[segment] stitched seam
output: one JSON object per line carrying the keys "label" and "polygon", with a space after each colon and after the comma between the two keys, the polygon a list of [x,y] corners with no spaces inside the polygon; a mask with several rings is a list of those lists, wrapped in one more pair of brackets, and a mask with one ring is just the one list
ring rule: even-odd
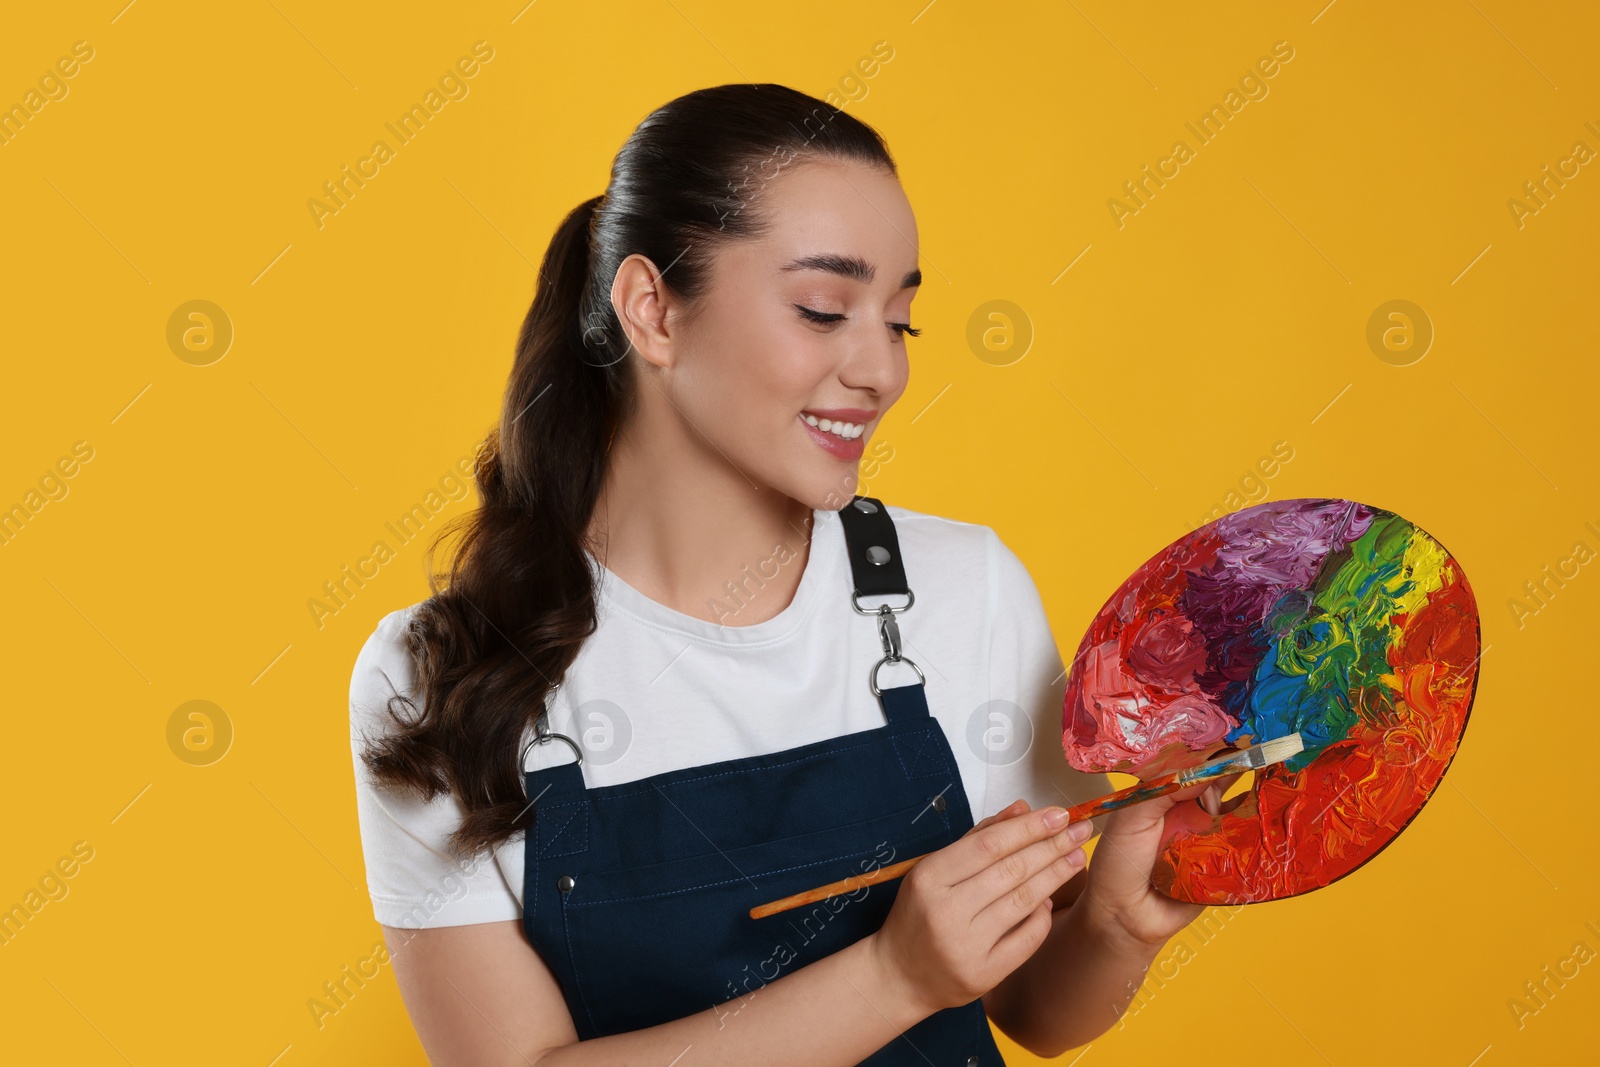
{"label": "stitched seam", "polygon": [[567,920],[567,904],[562,902],[562,920],[564,936],[567,943],[568,957],[568,965],[573,976],[584,1011],[589,1020],[591,1029],[598,1034],[600,1029],[589,1005],[583,988],[584,984],[576,964],[571,941],[570,926]]}
{"label": "stitched seam", "polygon": [[[912,756],[912,768],[919,768],[926,759],[925,753],[932,739],[930,730],[921,733],[920,742]],[[923,773],[934,773],[918,771],[919,776]],[[936,765],[934,771],[939,770]]]}
{"label": "stitched seam", "polygon": [[[902,750],[901,742],[904,738],[896,737],[894,748],[895,754],[908,781],[916,777],[922,777],[946,767],[943,759],[939,760],[933,771],[915,773],[906,765]],[[921,732],[922,744],[913,755],[914,764],[920,759],[924,748],[932,739],[932,730],[939,727],[935,722]]]}
{"label": "stitched seam", "polygon": [[[379,893],[369,893],[373,900],[386,903],[416,905],[428,907],[426,900],[412,897],[397,896]],[[455,899],[447,899],[447,905],[477,898],[493,897],[497,899],[503,899],[504,893],[499,889],[488,889],[470,890]]]}
{"label": "stitched seam", "polygon": [[[825,837],[840,837],[847,834],[859,834],[869,827],[875,827],[880,831],[886,826],[898,825],[909,817],[913,820],[918,811],[927,811],[927,806],[910,805],[900,810],[868,818],[859,822],[836,827],[823,828],[803,834],[777,839],[760,840],[723,849],[712,842],[713,851],[692,855],[678,855],[648,864],[631,863],[624,867],[614,867],[598,871],[591,869],[589,873],[603,877],[611,877],[623,872],[646,872],[646,877],[653,879],[659,878],[665,870],[674,869],[683,864],[699,861],[707,864],[717,857],[725,859],[738,870],[733,858],[749,854],[758,849],[768,849],[781,844],[791,844],[798,840],[809,840]],[[923,836],[930,835],[936,831],[925,831]]]}
{"label": "stitched seam", "polygon": [[[714,882],[702,883],[690,887],[649,894],[570,903],[568,907],[579,908],[604,904],[645,900],[674,895],[750,880],[746,875]],[[867,849],[858,850],[830,858],[763,872],[762,877],[815,867],[875,852],[877,845]],[[938,834],[934,832],[906,842],[904,848]]]}
{"label": "stitched seam", "polygon": [[540,858],[529,839],[531,835],[525,831],[523,836],[525,853],[523,889],[524,929],[530,944],[534,944],[534,920],[537,914],[537,894],[539,863]]}
{"label": "stitched seam", "polygon": [[909,783],[913,777],[904,760],[898,738],[896,738],[894,743],[891,747],[897,761],[901,767],[903,775]]}
{"label": "stitched seam", "polygon": [[[934,773],[944,769],[946,765],[944,758],[938,754],[938,747],[934,742],[933,731],[937,729],[943,729],[935,723],[930,725],[928,732],[923,735],[923,745],[919,748],[917,756],[919,760],[925,760],[932,765]],[[924,755],[929,747],[934,749],[934,753]]]}
{"label": "stitched seam", "polygon": [[[573,811],[567,815],[567,819],[558,826],[553,827],[554,831],[538,850],[537,854],[542,857],[548,854],[550,849],[556,842],[577,813]],[[552,822],[555,813],[551,812]]]}
{"label": "stitched seam", "polygon": [[[579,813],[580,804],[569,805],[555,806],[556,811],[570,809],[570,813],[565,821],[558,826],[554,828],[554,832],[539,851],[539,856],[552,856],[551,848],[557,843]],[[586,833],[585,842],[568,852],[554,854],[557,855],[567,855],[587,849]]]}
{"label": "stitched seam", "polygon": [[806,606],[793,629],[764,640],[745,643],[733,643],[713,637],[675,628],[644,617],[632,611],[622,602],[603,589],[602,593],[607,607],[638,625],[653,631],[719,649],[735,648],[744,649],[765,649],[795,639],[803,629],[821,596],[814,597],[810,605]]}

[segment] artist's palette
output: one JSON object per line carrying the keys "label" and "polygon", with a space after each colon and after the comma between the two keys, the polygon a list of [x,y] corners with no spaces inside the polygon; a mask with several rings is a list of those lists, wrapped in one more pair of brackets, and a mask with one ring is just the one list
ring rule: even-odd
{"label": "artist's palette", "polygon": [[1255,772],[1252,789],[1238,806],[1215,817],[1193,802],[1179,803],[1170,813],[1152,881],[1176,900],[1228,905],[1284,898],[1326,886],[1361,866],[1395,839],[1436,789],[1457,749],[1476,690],[1481,638],[1475,598],[1458,562],[1428,533],[1394,513],[1345,499],[1293,499],[1256,505],[1218,519],[1177,540],[1137,570],[1102,607],[1074,657],[1063,710],[1063,746],[1069,763],[1080,770],[1125,772],[1146,779],[1298,730],[1306,748],[1291,760]]}

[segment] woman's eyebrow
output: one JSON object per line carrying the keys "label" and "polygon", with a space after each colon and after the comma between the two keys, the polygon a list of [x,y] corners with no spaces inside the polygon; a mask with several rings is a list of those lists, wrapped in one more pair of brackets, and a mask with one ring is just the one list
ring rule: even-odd
{"label": "woman's eyebrow", "polygon": [[[875,268],[860,257],[833,253],[819,253],[801,257],[782,267],[781,271],[820,270],[870,284],[875,277]],[[921,269],[913,269],[904,276],[901,285],[902,289],[920,285],[922,278]]]}

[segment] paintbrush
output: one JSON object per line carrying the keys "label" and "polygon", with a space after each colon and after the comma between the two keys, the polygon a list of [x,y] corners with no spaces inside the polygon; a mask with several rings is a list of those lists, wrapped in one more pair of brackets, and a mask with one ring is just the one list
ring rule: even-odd
{"label": "paintbrush", "polygon": [[[1213,781],[1232,773],[1258,769],[1287,760],[1304,749],[1300,733],[1294,733],[1281,738],[1272,739],[1191,768],[1174,771],[1068,808],[1068,823],[1081,821],[1195,785]],[[756,919],[816,902],[903,875],[927,853],[891,865],[853,876],[810,890],[789,896],[751,909],[750,918]]]}

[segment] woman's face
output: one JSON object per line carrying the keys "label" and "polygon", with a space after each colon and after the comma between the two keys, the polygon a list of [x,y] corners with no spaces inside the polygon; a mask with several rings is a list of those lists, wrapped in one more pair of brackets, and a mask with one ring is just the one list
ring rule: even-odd
{"label": "woman's face", "polygon": [[[666,332],[670,361],[643,368],[689,427],[707,463],[733,465],[758,486],[774,489],[811,507],[833,511],[847,503],[856,489],[860,457],[884,415],[906,388],[909,370],[905,329],[920,279],[916,222],[898,178],[875,166],[826,160],[771,165],[745,187],[771,224],[763,237],[729,241],[717,250],[707,289],[692,314],[667,298]],[[649,382],[642,382],[641,402],[657,401]]]}

